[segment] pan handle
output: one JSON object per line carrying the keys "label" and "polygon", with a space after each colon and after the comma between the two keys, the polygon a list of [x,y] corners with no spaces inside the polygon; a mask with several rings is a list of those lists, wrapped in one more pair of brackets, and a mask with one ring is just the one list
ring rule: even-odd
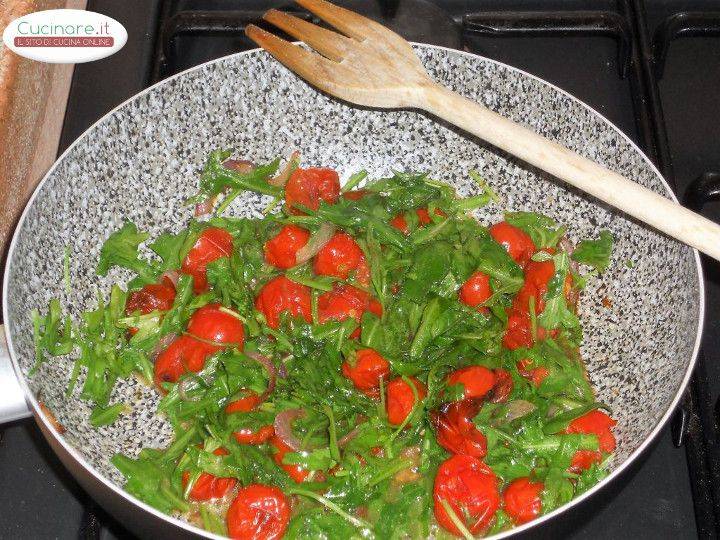
{"label": "pan handle", "polygon": [[12,364],[7,346],[4,328],[0,324],[0,424],[32,416],[26,401],[24,393],[19,383]]}

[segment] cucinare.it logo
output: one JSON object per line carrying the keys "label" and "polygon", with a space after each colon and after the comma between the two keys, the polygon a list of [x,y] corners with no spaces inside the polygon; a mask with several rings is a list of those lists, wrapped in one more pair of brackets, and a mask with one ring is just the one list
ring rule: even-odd
{"label": "cucinare.it logo", "polygon": [[17,54],[33,60],[51,63],[81,63],[100,59],[112,55],[123,47],[127,40],[127,31],[118,21],[102,14],[88,11],[67,9],[59,9],[34,12],[14,20],[8,25],[3,33],[4,45]]}

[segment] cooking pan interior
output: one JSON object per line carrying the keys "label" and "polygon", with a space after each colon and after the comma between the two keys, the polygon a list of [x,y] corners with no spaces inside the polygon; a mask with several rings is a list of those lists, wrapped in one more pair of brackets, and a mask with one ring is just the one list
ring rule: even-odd
{"label": "cooking pan interior", "polygon": [[[610,406],[617,421],[618,450],[611,467],[616,468],[644,443],[672,403],[691,366],[701,317],[702,288],[696,255],[690,249],[649,230],[573,192],[511,158],[413,111],[380,112],[350,107],[318,93],[259,51],[224,58],[168,80],[126,103],[98,123],[63,156],[37,192],[17,231],[7,270],[5,315],[16,360],[26,376],[34,362],[30,309],[44,309],[54,296],[75,316],[96,304],[96,291],[107,291],[113,282],[125,282],[129,275],[116,269],[105,278],[96,277],[95,268],[102,241],[128,219],[153,235],[185,227],[194,210],[182,204],[196,189],[199,170],[211,149],[233,147],[236,156],[262,162],[298,149],[305,164],[335,167],[344,178],[363,168],[375,177],[396,170],[423,170],[453,185],[464,196],[478,191],[466,172],[475,168],[499,194],[502,204],[482,209],[477,215],[485,224],[500,219],[503,209],[540,211],[569,226],[570,240],[597,236],[601,229],[610,229],[616,240],[611,267],[601,278],[591,278],[579,304],[586,335],[582,351],[599,400]],[[472,55],[421,45],[417,52],[435,79],[660,193],[669,191],[652,166],[626,138],[594,112],[552,86],[505,66]],[[115,452],[134,454],[143,446],[161,447],[169,442],[172,429],[154,413],[159,398],[155,391],[134,380],[120,381],[110,402],[123,401],[133,409],[112,425],[94,429],[88,424],[89,406],[78,398],[80,383],[71,397],[64,395],[72,366],[70,359],[51,359],[27,382],[33,395],[48,406],[67,430],[63,435],[98,472],[120,486],[123,478],[108,461]],[[229,208],[237,216],[259,216],[267,201],[257,195],[244,195]],[[71,291],[67,293],[63,281],[63,261],[66,245],[70,251]]]}

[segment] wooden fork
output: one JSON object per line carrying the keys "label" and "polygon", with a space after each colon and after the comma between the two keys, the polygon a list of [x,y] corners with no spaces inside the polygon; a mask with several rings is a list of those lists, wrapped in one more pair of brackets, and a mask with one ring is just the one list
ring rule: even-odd
{"label": "wooden fork", "polygon": [[295,0],[302,6],[339,31],[330,31],[278,10],[269,10],[263,18],[318,52],[311,52],[252,25],[247,26],[245,34],[287,67],[320,89],[338,98],[360,105],[384,108],[418,108],[433,114],[553,175],[636,218],[720,261],[720,225],[715,223],[644,187],[470,100],[455,93],[432,80],[406,40],[376,22],[323,0]]}

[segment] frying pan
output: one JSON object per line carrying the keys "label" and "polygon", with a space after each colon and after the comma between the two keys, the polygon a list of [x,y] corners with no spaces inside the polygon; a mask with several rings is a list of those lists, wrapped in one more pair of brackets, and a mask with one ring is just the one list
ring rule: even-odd
{"label": "frying pan", "polygon": [[[501,218],[503,209],[540,211],[569,226],[570,240],[597,236],[601,229],[610,229],[616,240],[611,267],[602,277],[591,279],[582,297],[579,311],[586,330],[582,353],[599,400],[609,404],[617,421],[617,449],[608,478],[564,507],[499,537],[517,533],[554,518],[612,481],[642,453],[669,418],[686,385],[695,362],[703,320],[703,281],[697,252],[644,227],[567,188],[509,156],[412,110],[383,112],[347,106],[313,90],[263,52],[254,50],[204,64],[157,84],[119,106],[96,123],[61,156],[34,193],[21,218],[10,247],[4,282],[3,311],[11,363],[27,402],[48,442],[80,483],[101,504],[141,534],[155,536],[210,535],[178,519],[160,513],[122,491],[123,478],[108,460],[116,451],[133,455],[145,446],[162,447],[172,439],[169,425],[155,414],[158,393],[131,378],[118,384],[110,402],[123,401],[133,409],[112,425],[94,429],[88,423],[90,408],[77,394],[65,395],[72,363],[69,358],[48,360],[33,377],[27,376],[34,360],[30,309],[44,309],[54,296],[75,316],[94,305],[97,290],[107,291],[113,282],[125,282],[130,276],[117,268],[101,279],[94,272],[102,241],[128,219],[155,236],[164,230],[179,231],[192,218],[192,209],[182,204],[196,190],[198,173],[211,149],[233,147],[238,155],[261,162],[299,149],[305,164],[335,167],[344,177],[365,167],[372,177],[396,170],[425,170],[454,186],[462,197],[478,192],[466,172],[475,168],[499,194],[503,204],[481,210],[477,217],[486,224]],[[554,86],[508,66],[470,54],[427,45],[414,46],[433,77],[445,85],[668,197],[674,196],[655,167],[628,138],[597,112]],[[259,217],[267,202],[263,196],[244,194],[228,210],[236,216]],[[67,245],[70,251],[70,293],[63,284],[63,257]],[[42,401],[67,431],[58,433],[38,405]]]}

